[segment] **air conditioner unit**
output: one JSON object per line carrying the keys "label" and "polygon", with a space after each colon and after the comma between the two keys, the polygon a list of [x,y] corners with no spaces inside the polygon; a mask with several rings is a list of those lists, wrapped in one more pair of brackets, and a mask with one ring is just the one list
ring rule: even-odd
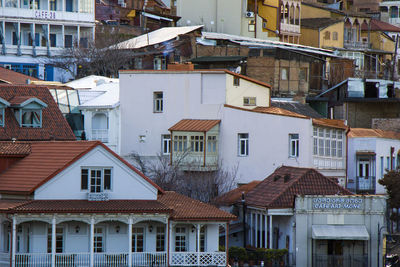
{"label": "air conditioner unit", "polygon": [[248,18],[254,18],[254,12],[246,12],[245,16]]}
{"label": "air conditioner unit", "polygon": [[126,8],[127,6],[127,5],[124,1],[122,4],[121,2],[121,7]]}

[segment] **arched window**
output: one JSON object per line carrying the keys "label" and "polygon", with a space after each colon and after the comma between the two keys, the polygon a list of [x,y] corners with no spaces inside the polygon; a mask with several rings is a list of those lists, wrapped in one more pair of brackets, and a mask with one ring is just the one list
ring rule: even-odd
{"label": "arched window", "polygon": [[106,115],[107,114],[101,113],[96,113],[92,118],[92,128],[95,129],[108,129],[108,119]]}

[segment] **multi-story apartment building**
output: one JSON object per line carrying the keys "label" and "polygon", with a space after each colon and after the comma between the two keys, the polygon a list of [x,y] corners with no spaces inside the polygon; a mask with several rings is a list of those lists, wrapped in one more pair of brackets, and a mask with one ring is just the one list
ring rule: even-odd
{"label": "multi-story apartment building", "polygon": [[182,17],[178,23],[179,26],[196,25],[203,24],[206,31],[225,33],[263,39],[270,38],[277,38],[282,41],[293,43],[298,43],[300,34],[300,15],[301,1],[297,0],[268,0],[264,1],[258,0],[247,0],[223,1],[209,0],[205,1],[183,0],[177,0],[177,15]]}
{"label": "multi-story apartment building", "polygon": [[76,45],[85,47],[94,37],[95,16],[93,0],[33,0],[29,1],[25,0],[2,0],[0,3],[0,41],[1,45],[0,54],[0,65],[4,67],[42,79],[64,81],[68,80],[70,76],[65,72],[53,66],[51,58],[62,54],[65,48],[71,48]]}

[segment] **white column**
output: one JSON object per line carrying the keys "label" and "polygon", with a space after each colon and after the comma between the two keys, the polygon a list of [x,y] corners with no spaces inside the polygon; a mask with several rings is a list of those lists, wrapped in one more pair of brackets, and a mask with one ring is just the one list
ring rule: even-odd
{"label": "white column", "polygon": [[55,267],[55,262],[56,244],[56,220],[55,216],[53,216],[52,221],[52,231],[51,254],[51,266],[54,267]]}
{"label": "white column", "polygon": [[62,46],[61,47],[65,48],[65,27],[63,23],[62,28]]}
{"label": "white column", "polygon": [[200,266],[200,231],[201,225],[199,224],[198,223],[196,227],[197,229],[197,265]]}
{"label": "white column", "polygon": [[255,242],[254,246],[257,247],[258,239],[258,214],[256,213],[253,215],[255,216],[254,220],[255,226]]}
{"label": "white column", "polygon": [[132,228],[133,220],[131,216],[128,221],[128,243],[129,241],[128,248],[128,267],[131,267],[132,265]]}
{"label": "white column", "polygon": [[78,24],[77,29],[77,44],[79,48],[80,42],[80,27]]}
{"label": "white column", "polygon": [[271,250],[273,243],[273,229],[272,222],[273,224],[272,217],[270,214],[269,219],[270,217],[269,223],[270,225],[269,226],[270,230],[268,231],[270,231],[269,236],[270,236],[269,245],[271,247],[269,247]]}
{"label": "white column", "polygon": [[16,261],[15,263],[16,251],[16,219],[14,215],[12,223],[12,267],[15,267]]}
{"label": "white column", "polygon": [[93,267],[94,265],[94,219],[92,216],[90,223],[90,267]]}
{"label": "white column", "polygon": [[169,243],[168,248],[168,261],[167,265],[170,266],[172,263],[172,249],[173,245],[172,230],[173,226],[172,223],[168,222],[169,225],[168,238]]}
{"label": "white column", "polygon": [[268,218],[265,214],[263,217],[264,217],[264,227],[265,231],[264,235],[265,237],[264,244],[264,248],[268,248],[268,242],[267,244],[268,238],[268,227],[267,225],[268,221],[267,223]]}
{"label": "white column", "polygon": [[259,236],[260,244],[260,248],[264,247],[263,246],[262,241],[262,234],[263,226],[262,221],[263,215],[261,214],[259,214],[259,219],[260,231]]}
{"label": "white column", "polygon": [[65,0],[62,0],[62,6],[61,11],[66,11],[65,5],[66,7]]}
{"label": "white column", "polygon": [[253,245],[253,220],[252,221],[253,216],[251,212],[249,214],[250,219],[249,222],[249,231],[250,229],[249,233],[250,245]]}

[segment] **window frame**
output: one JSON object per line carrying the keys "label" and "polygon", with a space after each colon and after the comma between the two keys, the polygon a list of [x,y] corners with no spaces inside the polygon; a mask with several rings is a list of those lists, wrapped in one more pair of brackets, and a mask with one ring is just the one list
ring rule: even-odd
{"label": "window frame", "polygon": [[292,158],[298,158],[299,156],[299,149],[300,135],[297,133],[292,133],[290,134],[289,135],[289,157]]}
{"label": "window frame", "polygon": [[[249,134],[247,133],[238,133],[238,156],[241,157],[245,157],[249,156]],[[245,145],[243,146],[242,147],[242,142]],[[244,148],[243,152],[242,149],[242,148]]]}
{"label": "window frame", "polygon": [[[65,249],[65,227],[61,225],[56,225],[56,253],[64,253]],[[47,228],[47,253],[51,253],[52,251],[52,225],[49,225]],[[62,246],[60,251],[57,247],[57,245],[59,240],[57,240],[57,237],[61,237],[62,239],[61,238]],[[61,234],[57,233],[57,230],[60,230],[61,228],[62,232]]]}
{"label": "window frame", "polygon": [[164,155],[169,155],[171,154],[172,142],[171,135],[169,134],[163,134],[161,137],[161,154]]}
{"label": "window frame", "polygon": [[[43,115],[42,113],[42,109],[28,109],[20,108],[22,109],[17,109],[16,112],[18,112],[19,121],[20,123],[20,127],[29,128],[42,128],[42,119]],[[23,118],[24,113],[28,113],[26,112],[32,112],[32,118],[34,114],[38,112],[39,116],[39,123],[24,123]]]}
{"label": "window frame", "polygon": [[[94,229],[93,243],[93,247],[94,253],[102,253],[106,251],[105,246],[105,230],[104,226],[95,226]],[[101,229],[101,234],[95,232],[98,230]],[[101,237],[101,241],[100,242],[96,239],[99,237]],[[95,245],[100,243],[101,245],[101,247]],[[101,248],[101,251],[96,250],[99,248]]]}
{"label": "window frame", "polygon": [[203,153],[204,151],[204,136],[202,135],[191,135],[190,138],[190,151],[193,153]]}
{"label": "window frame", "polygon": [[[186,227],[182,226],[176,226],[175,229],[175,252],[187,252],[187,247],[188,243],[187,236],[187,231]],[[184,230],[183,232],[177,231],[177,229]],[[180,245],[178,246],[177,247],[178,241]],[[179,241],[178,238],[178,237],[180,237]]]}
{"label": "window frame", "polygon": [[243,97],[243,105],[246,106],[256,106],[256,97]]}
{"label": "window frame", "polygon": [[173,152],[179,153],[183,153],[187,151],[188,147],[187,141],[188,139],[186,135],[173,135],[173,144],[172,142],[173,148]]}
{"label": "window frame", "polygon": [[[89,193],[97,193],[108,192],[113,191],[113,184],[114,180],[113,173],[113,167],[81,167],[81,178],[80,189],[81,191],[85,191]],[[92,171],[99,171],[101,172],[100,181],[100,192],[92,191],[92,186],[98,186],[96,185],[92,185]],[[106,175],[109,176],[109,182],[107,183],[106,179],[107,179]],[[106,174],[107,171],[110,171],[110,173]],[[84,172],[87,171],[86,175]],[[86,184],[83,182],[86,181]],[[86,176],[84,179],[84,175]]]}
{"label": "window frame", "polygon": [[[165,252],[166,244],[165,246],[166,238],[166,231],[165,226],[156,226],[156,251],[159,252]],[[162,230],[162,231],[159,230],[163,229]]]}
{"label": "window frame", "polygon": [[[144,252],[145,250],[145,227],[143,226],[132,226],[132,252]],[[142,241],[141,247],[138,247],[138,237],[140,237],[141,235]],[[141,232],[135,232],[135,230],[141,229]]]}
{"label": "window frame", "polygon": [[[164,93],[161,91],[155,91],[157,92],[153,92],[153,113],[163,113],[164,111]],[[159,96],[161,93],[161,97]]]}
{"label": "window frame", "polygon": [[218,140],[216,135],[208,135],[207,138],[207,153],[217,153],[218,149],[218,147],[217,140]]}
{"label": "window frame", "polygon": [[233,86],[240,86],[240,78],[236,76],[234,76],[233,79]]}

